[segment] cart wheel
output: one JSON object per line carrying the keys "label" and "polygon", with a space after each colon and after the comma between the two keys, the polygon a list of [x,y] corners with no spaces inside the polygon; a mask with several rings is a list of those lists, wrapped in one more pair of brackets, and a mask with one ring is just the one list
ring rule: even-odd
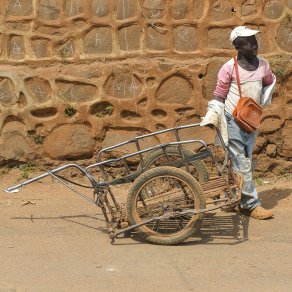
{"label": "cart wheel", "polygon": [[[159,149],[152,151],[149,155],[145,157],[144,162],[144,168],[147,169],[153,167],[161,166],[166,164],[169,161],[173,161],[182,158],[182,156],[178,148],[176,147],[167,147],[166,150],[168,157],[165,156],[165,152],[161,149]],[[201,183],[206,182],[209,180],[209,176],[208,171],[203,161],[196,160],[198,161],[192,161],[187,164],[189,169],[190,174],[194,177]],[[183,149],[184,156],[187,157],[192,155],[195,153],[192,151],[187,149]],[[181,169],[187,170],[185,166]]]}
{"label": "cart wheel", "polygon": [[[168,213],[173,215],[166,218],[150,222],[137,228],[139,235],[149,242],[164,245],[172,245],[180,243],[189,237],[200,228],[203,218],[203,214],[174,214],[174,212],[180,212],[188,210],[201,209],[205,209],[205,201],[202,190],[198,182],[188,173],[182,169],[166,166],[162,166],[147,170],[135,180],[128,195],[127,205],[128,219],[131,225],[138,224],[142,222]],[[145,191],[148,197],[143,199]]]}

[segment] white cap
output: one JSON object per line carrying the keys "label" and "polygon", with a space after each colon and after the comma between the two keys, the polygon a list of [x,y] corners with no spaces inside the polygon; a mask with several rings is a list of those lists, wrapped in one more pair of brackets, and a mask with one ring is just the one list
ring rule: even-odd
{"label": "white cap", "polygon": [[256,34],[261,31],[255,30],[253,30],[245,26],[239,26],[235,28],[234,28],[231,33],[230,36],[230,41],[232,44],[234,40],[238,37],[246,37],[251,36]]}

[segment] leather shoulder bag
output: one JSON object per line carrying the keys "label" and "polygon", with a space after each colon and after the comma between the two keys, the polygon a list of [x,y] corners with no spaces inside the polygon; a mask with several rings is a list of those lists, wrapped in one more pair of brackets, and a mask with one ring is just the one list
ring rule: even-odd
{"label": "leather shoulder bag", "polygon": [[261,120],[263,111],[262,108],[253,98],[249,97],[243,97],[241,91],[240,81],[239,79],[238,64],[237,59],[238,58],[234,57],[235,72],[239,93],[240,98],[238,103],[233,112],[233,116],[235,119],[238,125],[245,131],[249,133],[250,133],[258,129],[260,125]]}

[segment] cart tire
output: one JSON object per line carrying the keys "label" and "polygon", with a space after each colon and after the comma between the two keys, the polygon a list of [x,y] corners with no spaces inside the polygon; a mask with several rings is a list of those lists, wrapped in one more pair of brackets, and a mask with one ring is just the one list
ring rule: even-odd
{"label": "cart tire", "polygon": [[[189,210],[205,209],[206,204],[202,189],[194,177],[187,172],[178,168],[166,166],[153,168],[148,170],[139,176],[134,182],[129,192],[127,202],[127,208],[128,220],[131,225],[138,224],[155,217],[158,217],[169,212],[179,212]],[[193,215],[191,214],[178,214],[164,219],[156,220],[141,226],[137,227],[139,236],[151,243],[162,245],[174,245],[182,242],[196,232],[200,227],[203,220],[203,213]],[[145,191],[148,195],[146,200],[143,195]]]}
{"label": "cart tire", "polygon": [[[196,160],[198,161],[193,161],[189,163],[188,164],[190,168],[190,172],[194,178],[195,177],[200,183],[206,182],[209,180],[209,176],[208,171],[203,161]],[[160,160],[164,157],[165,159],[165,154],[162,149],[158,149],[153,151],[150,154],[144,158],[144,168],[147,169],[156,166],[162,166],[164,162]],[[178,148],[176,147],[168,147],[167,146],[166,151],[169,156],[170,160],[176,160],[173,158],[178,157],[177,159],[182,158],[182,156]],[[194,153],[193,151],[183,148],[183,152],[185,157],[187,157],[193,155]],[[185,167],[183,169],[188,170]]]}

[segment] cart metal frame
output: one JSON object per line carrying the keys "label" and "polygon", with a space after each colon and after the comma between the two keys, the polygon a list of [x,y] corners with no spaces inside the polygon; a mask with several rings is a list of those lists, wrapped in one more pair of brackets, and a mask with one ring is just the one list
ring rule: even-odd
{"label": "cart metal frame", "polygon": [[[44,178],[50,176],[57,180],[68,188],[87,201],[100,207],[107,223],[108,232],[111,239],[115,238],[119,235],[137,228],[150,222],[162,220],[184,214],[193,215],[209,212],[217,209],[235,206],[240,201],[241,185],[240,181],[234,173],[231,167],[227,148],[218,129],[214,127],[217,134],[222,145],[224,153],[224,158],[223,162],[219,163],[212,150],[203,140],[197,139],[182,140],[181,132],[186,129],[194,130],[194,137],[196,128],[201,126],[198,123],[179,126],[135,137],[126,141],[100,150],[97,155],[97,162],[86,167],[73,163],[67,164],[44,173],[31,179],[5,189],[6,192],[11,193],[16,192],[20,188]],[[208,181],[200,184],[206,199],[211,199],[211,202],[214,206],[210,208],[195,210],[194,209],[179,211],[167,212],[163,215],[154,217],[141,223],[128,226],[127,218],[124,206],[118,203],[110,186],[133,182],[143,173],[148,169],[144,166],[145,157],[152,151],[159,149],[164,152],[166,159],[169,156],[167,151],[169,147],[177,147],[180,154],[179,159],[173,160],[168,159],[165,165],[175,167],[185,167],[187,171],[190,163],[210,158],[217,172],[217,177],[213,178]],[[89,180],[93,190],[93,198],[89,197],[67,183],[72,182],[57,173],[70,168],[76,169],[81,173]],[[164,134],[170,134],[174,136],[176,140],[142,149],[141,142],[148,138],[157,137]],[[135,145],[136,151],[128,153],[116,158],[104,159],[103,157],[126,146],[127,148],[130,144]],[[126,175],[119,178],[110,178],[107,168],[118,164],[124,168]],[[200,151],[186,157],[183,148],[196,143]],[[137,157],[140,162],[138,168],[132,171],[129,160]],[[101,177],[96,178],[92,170],[99,170]]]}

